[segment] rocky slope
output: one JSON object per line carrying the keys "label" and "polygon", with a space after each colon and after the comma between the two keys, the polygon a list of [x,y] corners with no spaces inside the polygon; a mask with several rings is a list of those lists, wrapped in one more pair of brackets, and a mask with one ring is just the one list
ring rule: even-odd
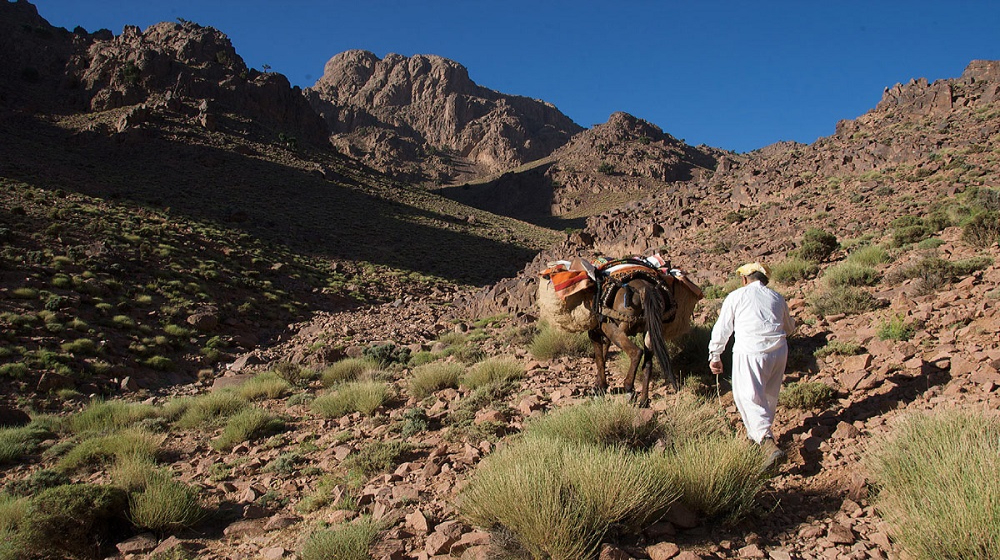
{"label": "rocky slope", "polygon": [[691,147],[644,120],[619,112],[611,115],[608,121],[578,134],[547,157],[501,174],[441,189],[437,192],[464,203],[496,213],[552,226],[572,227],[583,219],[629,202],[669,190],[673,184],[691,181],[711,173],[725,152],[705,146]]}
{"label": "rocky slope", "polygon": [[414,181],[429,180],[437,184],[448,183],[456,177],[504,170],[546,156],[582,129],[550,104],[528,98],[503,94],[475,84],[464,67],[454,61],[431,55],[405,56],[390,54],[381,59],[368,51],[348,51],[335,56],[326,63],[323,76],[306,93],[315,110],[323,116],[332,134],[332,141],[345,152],[376,168]]}
{"label": "rocky slope", "polygon": [[[609,255],[645,254],[661,248],[672,257],[675,265],[695,274],[702,283],[722,283],[740,263],[759,259],[778,264],[798,245],[806,229],[822,228],[845,240],[888,230],[895,219],[906,216],[919,217],[945,211],[959,193],[998,185],[1000,178],[995,150],[1000,124],[997,96],[997,61],[973,61],[959,78],[931,83],[921,79],[887,89],[877,107],[857,119],[838,122],[837,132],[810,145],[779,143],[745,155],[721,154],[715,172],[693,181],[672,183],[652,196],[634,200],[590,218],[581,233],[569,235],[564,245],[536,259],[517,278],[500,283],[469,304],[473,314],[527,311],[531,304],[533,275],[540,263],[567,255],[603,253]],[[498,306],[497,301],[517,302]]]}

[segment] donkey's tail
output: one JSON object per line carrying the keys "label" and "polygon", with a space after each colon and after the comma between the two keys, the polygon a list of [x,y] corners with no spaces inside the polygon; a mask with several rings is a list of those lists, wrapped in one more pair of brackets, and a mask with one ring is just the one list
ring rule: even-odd
{"label": "donkey's tail", "polygon": [[675,391],[679,391],[679,384],[672,369],[663,333],[663,326],[662,319],[665,307],[664,295],[654,286],[650,285],[643,293],[643,311],[646,322],[646,329],[650,345],[656,358],[660,363],[666,375],[667,379],[674,387]]}

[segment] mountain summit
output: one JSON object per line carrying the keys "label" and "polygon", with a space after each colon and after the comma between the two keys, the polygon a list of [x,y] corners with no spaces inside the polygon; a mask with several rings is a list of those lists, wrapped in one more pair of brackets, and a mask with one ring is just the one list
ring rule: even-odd
{"label": "mountain summit", "polygon": [[504,94],[478,85],[470,79],[466,68],[456,62],[437,56],[388,54],[382,60],[369,51],[353,50],[337,54],[326,63],[323,76],[306,93],[316,111],[326,119],[335,145],[376,168],[400,176],[446,183],[459,176],[500,171],[546,156],[583,129],[549,103],[524,97]]}

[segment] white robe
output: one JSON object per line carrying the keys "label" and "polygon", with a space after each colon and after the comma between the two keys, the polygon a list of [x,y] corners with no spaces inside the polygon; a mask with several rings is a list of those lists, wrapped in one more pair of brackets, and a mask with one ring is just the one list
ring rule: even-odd
{"label": "white robe", "polygon": [[794,331],[795,326],[783,297],[757,280],[732,292],[725,298],[709,344],[710,362],[719,359],[730,337],[735,334],[732,381],[734,399],[750,438],[758,443],[765,437],[773,437],[771,430],[788,353],[786,337]]}

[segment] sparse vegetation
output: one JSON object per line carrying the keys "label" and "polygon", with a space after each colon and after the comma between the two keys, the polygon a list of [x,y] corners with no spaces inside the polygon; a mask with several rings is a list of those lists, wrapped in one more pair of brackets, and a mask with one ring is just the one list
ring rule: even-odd
{"label": "sparse vegetation", "polygon": [[517,359],[501,357],[497,357],[484,360],[474,365],[461,380],[461,384],[472,389],[476,389],[489,385],[501,384],[513,380],[520,379],[525,373],[522,364]]}
{"label": "sparse vegetation", "polygon": [[879,512],[890,524],[892,535],[912,557],[924,560],[943,558],[1000,558],[1000,526],[997,522],[997,513],[1000,506],[1000,480],[994,475],[1000,468],[1000,422],[994,415],[966,410],[950,410],[932,414],[912,413],[899,422],[889,434],[876,442],[865,454],[865,463],[871,475],[876,493],[874,499]]}
{"label": "sparse vegetation", "polygon": [[418,399],[422,399],[434,392],[446,388],[457,388],[460,379],[466,368],[461,364],[450,362],[432,362],[414,368],[409,384],[410,393]]}
{"label": "sparse vegetation", "polygon": [[334,363],[321,371],[320,376],[322,382],[324,386],[329,387],[336,384],[356,380],[364,376],[368,376],[380,370],[381,366],[375,359],[368,357],[366,358],[346,358]]}
{"label": "sparse vegetation", "polygon": [[815,277],[819,273],[819,268],[816,262],[797,257],[791,257],[771,267],[771,278],[775,281],[784,284],[791,284],[798,281]]}
{"label": "sparse vegetation", "polygon": [[373,381],[354,381],[342,384],[331,392],[317,397],[312,401],[311,408],[320,415],[329,418],[339,417],[352,412],[358,412],[370,416],[391,398],[390,388],[385,382]]}
{"label": "sparse vegetation", "polygon": [[887,320],[882,322],[878,329],[878,339],[885,340],[905,341],[910,339],[915,334],[916,329],[913,324],[906,321],[905,317],[899,315],[895,315]]}
{"label": "sparse vegetation", "polygon": [[824,383],[818,382],[794,382],[783,388],[779,395],[779,404],[787,408],[806,409],[818,408],[825,405],[835,397],[835,392],[832,387]]}
{"label": "sparse vegetation", "polygon": [[547,324],[543,324],[529,346],[529,350],[533,357],[540,360],[549,360],[563,356],[579,357],[589,355],[592,351],[592,345],[586,332],[576,333],[570,333],[554,328]]}
{"label": "sparse vegetation", "polygon": [[354,522],[340,525],[331,529],[316,531],[307,538],[298,556],[302,560],[370,560],[369,548],[375,540],[379,532],[379,525],[369,518],[363,518]]}
{"label": "sparse vegetation", "polygon": [[833,252],[839,246],[836,236],[824,230],[813,228],[807,230],[804,234],[799,246],[795,251],[795,256],[804,260],[816,262],[822,262],[828,259]]}
{"label": "sparse vegetation", "polygon": [[863,289],[849,286],[837,286],[819,292],[810,298],[810,303],[814,312],[822,317],[841,313],[851,315],[874,310],[880,307],[879,301]]}

